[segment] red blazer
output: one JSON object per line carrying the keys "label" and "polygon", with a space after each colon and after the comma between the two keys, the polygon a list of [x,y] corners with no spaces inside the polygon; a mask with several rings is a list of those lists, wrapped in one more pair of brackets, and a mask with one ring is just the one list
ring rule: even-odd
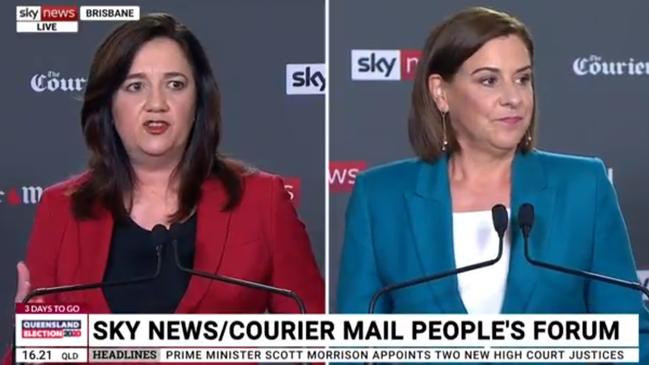
{"label": "red blazer", "polygon": [[[202,194],[197,209],[197,230],[194,265],[195,270],[221,274],[293,290],[304,300],[308,313],[324,313],[324,284],[314,259],[304,225],[299,219],[280,178],[261,172],[255,172],[243,178],[244,193],[241,203],[232,211],[222,212],[221,208],[227,197],[219,180],[208,180],[202,186]],[[26,263],[30,271],[32,289],[59,285],[102,282],[107,262],[113,227],[113,216],[106,210],[101,210],[96,219],[82,221],[75,219],[71,213],[69,191],[83,176],[60,183],[45,190],[38,208],[28,247]],[[193,276],[177,308],[176,313],[262,313],[266,311],[277,313],[297,313],[299,308],[291,299],[261,291],[218,282]],[[110,309],[101,289],[51,295],[45,302],[81,303],[91,313],[109,313]]]}
{"label": "red blazer", "polygon": [[[194,265],[195,270],[221,274],[293,290],[303,299],[308,313],[324,313],[324,284],[314,259],[304,225],[299,219],[280,178],[266,173],[258,172],[243,177],[244,189],[242,201],[234,210],[227,212],[220,211],[227,196],[218,180],[207,180],[202,187],[202,195],[197,208],[197,230]],[[113,217],[107,210],[101,210],[96,219],[81,221],[75,219],[71,212],[69,190],[86,177],[82,176],[61,183],[46,189],[39,204],[28,247],[26,263],[30,271],[32,289],[70,284],[102,282],[106,267],[113,228]],[[176,313],[262,313],[266,311],[277,313],[298,313],[298,306],[289,298],[270,294],[266,292],[213,281],[193,276],[177,308]],[[44,301],[55,303],[79,303],[90,313],[109,313],[110,309],[101,289],[96,289],[48,296]],[[11,364],[10,351],[3,364]]]}

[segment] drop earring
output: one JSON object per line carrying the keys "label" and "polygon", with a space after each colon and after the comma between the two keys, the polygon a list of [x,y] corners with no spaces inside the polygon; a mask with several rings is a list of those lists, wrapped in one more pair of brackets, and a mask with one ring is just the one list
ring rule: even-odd
{"label": "drop earring", "polygon": [[447,125],[446,116],[449,112],[443,112],[441,113],[442,121],[443,135],[443,139],[441,148],[443,152],[446,152],[448,148],[447,129]]}

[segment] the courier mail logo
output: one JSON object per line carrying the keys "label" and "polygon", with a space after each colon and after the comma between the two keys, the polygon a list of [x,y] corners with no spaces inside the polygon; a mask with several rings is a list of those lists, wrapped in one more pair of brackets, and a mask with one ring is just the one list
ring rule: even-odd
{"label": "the courier mail logo", "polygon": [[380,81],[387,81],[410,80],[414,79],[418,62],[421,57],[421,50],[367,50],[353,49],[351,52],[351,71],[352,80],[369,81],[369,80]]}
{"label": "the courier mail logo", "polygon": [[326,88],[326,81],[325,64],[286,64],[286,95],[316,95],[325,94]]}

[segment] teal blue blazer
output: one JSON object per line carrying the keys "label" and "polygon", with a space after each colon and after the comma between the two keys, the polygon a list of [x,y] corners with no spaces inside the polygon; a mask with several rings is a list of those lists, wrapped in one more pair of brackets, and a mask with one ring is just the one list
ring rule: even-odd
{"label": "teal blue blazer", "polygon": [[[521,204],[527,202],[534,205],[536,219],[530,238],[530,255],[539,260],[638,282],[628,235],[615,192],[601,160],[534,151],[524,154],[518,153],[513,161],[510,229],[512,242],[509,271],[502,313],[638,313],[640,320],[641,364],[649,364],[649,313],[643,303],[641,293],[632,290],[568,275],[533,266],[526,261],[522,236],[518,228],[516,215]],[[416,159],[401,161],[368,170],[358,177],[347,208],[345,236],[340,268],[336,310],[342,313],[367,313],[369,301],[375,291],[387,285],[455,268],[452,231],[452,207],[449,184],[447,158],[442,158],[432,164]],[[393,292],[381,299],[376,307],[378,313],[466,313],[458,288],[457,276]]]}

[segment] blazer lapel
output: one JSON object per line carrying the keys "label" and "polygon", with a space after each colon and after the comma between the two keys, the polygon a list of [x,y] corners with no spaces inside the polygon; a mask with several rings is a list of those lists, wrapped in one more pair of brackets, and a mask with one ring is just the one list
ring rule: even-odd
{"label": "blazer lapel", "polygon": [[553,212],[555,197],[555,190],[548,186],[547,178],[545,174],[537,152],[530,152],[526,154],[518,153],[515,158],[512,173],[512,188],[510,230],[512,243],[511,248],[509,270],[505,297],[502,309],[502,313],[524,313],[538,282],[541,269],[533,266],[525,259],[524,241],[518,225],[518,209],[524,203],[529,203],[534,206],[535,214],[535,221],[530,237],[530,255],[539,258],[545,242],[550,233],[550,223]]}
{"label": "blazer lapel", "polygon": [[[95,283],[102,282],[107,264],[114,223],[111,212],[99,207],[96,219],[83,220],[79,222],[80,271],[80,283]],[[84,290],[85,300],[90,310],[96,313],[109,313],[110,311],[102,289]]]}
{"label": "blazer lapel", "polygon": [[[229,230],[231,212],[223,212],[222,208],[226,200],[227,195],[219,181],[209,180],[202,185],[201,196],[197,209],[197,229],[193,270],[216,274],[220,265]],[[196,276],[192,276],[185,294],[182,298],[175,313],[191,313],[208,291],[212,280]]]}
{"label": "blazer lapel", "polygon": [[[448,163],[445,157],[432,164],[421,161],[417,185],[415,191],[406,195],[409,217],[421,268],[422,276],[436,274],[455,269],[455,263],[452,232],[452,210],[448,177]],[[430,282],[426,284],[439,307],[446,313],[467,313],[459,293],[457,276],[453,275],[447,278]]]}

